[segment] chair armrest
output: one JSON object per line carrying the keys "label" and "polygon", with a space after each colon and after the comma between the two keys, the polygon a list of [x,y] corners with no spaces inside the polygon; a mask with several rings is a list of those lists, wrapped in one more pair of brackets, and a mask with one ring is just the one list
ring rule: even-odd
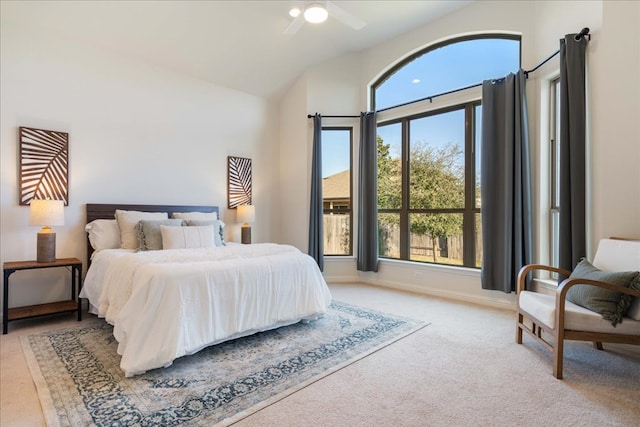
{"label": "chair armrest", "polygon": [[538,264],[530,264],[522,267],[518,274],[517,285],[517,294],[526,289],[525,288],[525,282],[526,276],[530,271],[535,270],[544,270],[561,274],[568,276],[572,273],[567,270],[546,265]]}

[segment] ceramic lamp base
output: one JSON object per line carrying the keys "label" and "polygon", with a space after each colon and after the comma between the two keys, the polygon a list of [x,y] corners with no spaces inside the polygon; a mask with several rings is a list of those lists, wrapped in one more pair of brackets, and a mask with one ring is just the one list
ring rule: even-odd
{"label": "ceramic lamp base", "polygon": [[251,227],[249,226],[243,226],[241,229],[241,243],[244,244],[250,244],[251,242]]}
{"label": "ceramic lamp base", "polygon": [[37,262],[53,262],[56,258],[55,254],[56,240],[56,234],[53,232],[49,232],[43,233],[41,232],[37,234]]}

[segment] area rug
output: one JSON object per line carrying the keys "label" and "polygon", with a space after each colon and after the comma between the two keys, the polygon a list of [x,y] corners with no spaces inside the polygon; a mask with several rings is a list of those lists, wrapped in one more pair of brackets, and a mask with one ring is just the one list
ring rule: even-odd
{"label": "area rug", "polygon": [[424,327],[426,323],[383,313],[334,301],[323,318],[307,323],[299,323],[209,347],[195,354],[177,359],[171,367],[154,370],[131,378],[125,378],[119,367],[120,358],[116,353],[117,344],[112,334],[112,327],[100,319],[85,320],[81,326],[21,337],[22,346],[36,386],[46,421],[48,426],[168,426],[183,425],[194,426],[229,425],[390,344]]}

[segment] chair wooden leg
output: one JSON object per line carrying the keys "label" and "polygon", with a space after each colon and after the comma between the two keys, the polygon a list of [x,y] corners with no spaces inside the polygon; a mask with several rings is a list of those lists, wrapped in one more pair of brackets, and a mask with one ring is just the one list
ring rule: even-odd
{"label": "chair wooden leg", "polygon": [[557,336],[555,342],[553,349],[553,375],[558,379],[562,379],[563,372],[563,348],[564,340]]}
{"label": "chair wooden leg", "polygon": [[594,340],[593,344],[594,348],[598,350],[603,350],[603,347],[602,342],[595,342]]}
{"label": "chair wooden leg", "polygon": [[518,344],[522,344],[523,334],[522,328],[523,316],[522,314],[518,313],[518,317],[516,327],[516,343]]}

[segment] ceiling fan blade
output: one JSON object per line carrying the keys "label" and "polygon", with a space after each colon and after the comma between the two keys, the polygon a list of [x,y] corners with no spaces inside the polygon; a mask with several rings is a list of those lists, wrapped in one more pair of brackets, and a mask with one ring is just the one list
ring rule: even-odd
{"label": "ceiling fan blade", "polygon": [[302,13],[300,13],[287,27],[284,31],[285,36],[286,35],[293,35],[298,32],[299,29],[301,28],[305,21]]}
{"label": "ceiling fan blade", "polygon": [[348,12],[331,1],[327,1],[326,4],[329,15],[337,19],[346,25],[356,30],[363,28],[366,24],[364,21]]}

